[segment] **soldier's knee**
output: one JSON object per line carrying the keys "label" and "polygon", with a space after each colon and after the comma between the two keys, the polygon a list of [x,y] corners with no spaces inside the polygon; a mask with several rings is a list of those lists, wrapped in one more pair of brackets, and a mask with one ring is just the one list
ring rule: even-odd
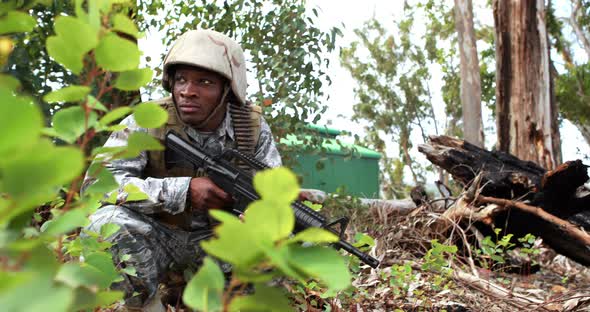
{"label": "soldier's knee", "polygon": [[146,217],[139,213],[121,206],[111,205],[101,208],[89,217],[91,222],[87,229],[94,232],[100,232],[100,228],[105,224],[111,223],[119,226],[121,231],[131,234],[138,234],[145,235],[152,231],[151,226],[145,219]]}

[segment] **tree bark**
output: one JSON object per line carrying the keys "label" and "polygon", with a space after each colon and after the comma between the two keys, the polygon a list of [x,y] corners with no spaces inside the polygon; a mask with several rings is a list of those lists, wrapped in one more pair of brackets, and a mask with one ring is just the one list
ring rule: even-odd
{"label": "tree bark", "polygon": [[481,84],[480,73],[473,20],[472,0],[455,0],[455,25],[458,36],[458,41],[460,56],[460,69],[461,77],[460,84],[463,121],[463,131],[465,140],[479,147],[484,147],[484,138],[481,105]]}
{"label": "tree bark", "polygon": [[533,161],[547,169],[552,169],[559,163],[561,156],[557,117],[555,104],[551,102],[552,86],[550,72],[550,62],[543,0],[493,0],[496,41],[496,109],[498,136],[498,149],[512,154],[523,160]]}
{"label": "tree bark", "polygon": [[590,145],[590,125],[582,124],[575,124],[576,128],[577,127],[581,134],[583,138],[584,138],[588,145]]}
{"label": "tree bark", "polygon": [[582,4],[580,0],[575,0],[577,1],[573,1],[573,6],[571,15],[569,21],[570,24],[574,30],[578,39],[582,45],[587,55],[590,57],[590,41],[589,39],[580,26],[577,20],[578,15],[581,8]]}

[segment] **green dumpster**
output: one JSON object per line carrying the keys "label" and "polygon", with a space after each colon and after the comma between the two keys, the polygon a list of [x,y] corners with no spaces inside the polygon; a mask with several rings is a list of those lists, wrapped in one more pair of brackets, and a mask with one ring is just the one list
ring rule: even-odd
{"label": "green dumpster", "polygon": [[336,137],[342,132],[336,129],[313,125],[307,125],[314,133],[325,138],[322,148],[311,150],[305,145],[304,141],[298,140],[292,135],[286,137],[280,142],[291,147],[289,155],[296,163],[291,169],[300,177],[302,188],[318,189],[326,192],[333,193],[342,186],[348,194],[366,198],[379,198],[379,160],[382,155],[373,150],[357,145],[345,143],[337,144]]}

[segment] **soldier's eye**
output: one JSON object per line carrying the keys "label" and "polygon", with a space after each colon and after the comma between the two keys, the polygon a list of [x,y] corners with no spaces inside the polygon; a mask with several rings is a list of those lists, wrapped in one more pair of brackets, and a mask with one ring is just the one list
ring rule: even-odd
{"label": "soldier's eye", "polygon": [[211,80],[207,79],[202,79],[201,81],[203,84],[208,85],[213,84],[213,82]]}
{"label": "soldier's eye", "polygon": [[178,76],[174,79],[178,82],[184,82],[187,80],[182,76]]}

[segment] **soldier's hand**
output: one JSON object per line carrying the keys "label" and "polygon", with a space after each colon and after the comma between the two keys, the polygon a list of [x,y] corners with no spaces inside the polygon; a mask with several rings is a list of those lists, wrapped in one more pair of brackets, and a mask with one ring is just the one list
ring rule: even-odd
{"label": "soldier's hand", "polygon": [[220,209],[229,206],[233,201],[232,197],[216,185],[207,177],[200,177],[191,179],[189,190],[192,209],[197,210]]}

